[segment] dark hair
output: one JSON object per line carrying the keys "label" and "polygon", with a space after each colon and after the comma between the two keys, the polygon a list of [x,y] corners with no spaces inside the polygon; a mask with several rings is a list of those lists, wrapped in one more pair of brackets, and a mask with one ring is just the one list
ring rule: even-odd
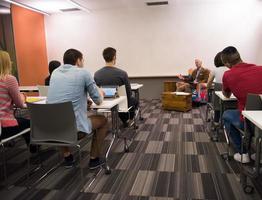
{"label": "dark hair", "polygon": [[75,49],[69,49],[64,53],[63,60],[64,64],[68,64],[75,65],[78,59],[82,59],[83,57],[82,53],[79,51]]}
{"label": "dark hair", "polygon": [[217,53],[214,59],[214,64],[217,68],[218,67],[224,66],[224,65],[222,61],[221,54],[223,53],[220,52],[218,53]]}
{"label": "dark hair", "polygon": [[60,62],[56,60],[53,60],[49,62],[49,74],[51,75],[53,71],[61,65],[61,63]]}
{"label": "dark hair", "polygon": [[221,56],[222,60],[225,65],[228,64],[231,66],[235,65],[240,62],[242,62],[240,55],[238,51],[235,47],[231,46],[227,47],[222,51],[222,52]]}
{"label": "dark hair", "polygon": [[103,50],[103,57],[106,62],[110,62],[113,61],[114,57],[116,54],[116,49],[115,49],[111,47],[107,47],[107,48]]}

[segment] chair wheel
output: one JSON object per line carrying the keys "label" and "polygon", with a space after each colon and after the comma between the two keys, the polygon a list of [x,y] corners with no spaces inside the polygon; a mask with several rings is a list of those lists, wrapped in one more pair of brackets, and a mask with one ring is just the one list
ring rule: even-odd
{"label": "chair wheel", "polygon": [[253,187],[249,185],[245,185],[244,187],[243,185],[244,192],[247,194],[251,194],[253,192],[254,188]]}
{"label": "chair wheel", "polygon": [[124,152],[128,153],[129,152],[129,148],[127,147],[125,147],[124,150]]}
{"label": "chair wheel", "polygon": [[218,137],[217,136],[213,136],[209,139],[213,142],[218,142]]}
{"label": "chair wheel", "polygon": [[106,164],[105,167],[105,174],[108,174],[106,175],[111,174],[111,170],[109,166]]}

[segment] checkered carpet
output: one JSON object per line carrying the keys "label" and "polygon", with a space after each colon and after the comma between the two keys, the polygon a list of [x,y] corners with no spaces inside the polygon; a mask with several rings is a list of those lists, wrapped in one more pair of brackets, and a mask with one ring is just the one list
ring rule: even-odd
{"label": "checkered carpet", "polygon": [[[112,199],[129,200],[133,200],[196,199],[226,199],[230,200],[239,199],[261,199],[257,190],[251,195],[246,195],[241,188],[239,181],[239,165],[233,161],[226,162],[218,155],[225,150],[226,146],[223,141],[214,143],[209,140],[209,136],[206,130],[205,113],[205,106],[197,107],[186,113],[171,111],[165,111],[161,109],[161,102],[158,100],[144,100],[141,104],[144,121],[139,122],[139,127],[136,134],[131,131],[126,131],[120,135],[130,137],[134,136],[134,141],[132,142],[128,153],[124,153],[124,144],[122,139],[117,139],[114,145],[109,161],[112,171],[111,175],[105,175],[103,170],[89,171],[88,166],[90,142],[83,141],[82,153],[83,157],[82,162],[84,166],[84,184],[81,185],[79,165],[71,169],[65,169],[62,165],[41,181],[37,182],[38,178],[46,171],[56,164],[60,160],[62,161],[61,155],[54,149],[45,149],[41,150],[40,155],[44,165],[41,169],[31,173],[29,181],[25,176],[27,167],[25,159],[27,155],[23,141],[19,140],[13,148],[7,148],[8,174],[9,174],[8,185],[14,185],[10,190],[3,186],[0,191],[1,199],[81,199],[108,200]],[[36,168],[39,156],[31,157],[31,171]],[[261,189],[261,185],[258,180],[256,187]],[[106,143],[109,144],[110,134]],[[7,185],[2,181],[2,185]]]}

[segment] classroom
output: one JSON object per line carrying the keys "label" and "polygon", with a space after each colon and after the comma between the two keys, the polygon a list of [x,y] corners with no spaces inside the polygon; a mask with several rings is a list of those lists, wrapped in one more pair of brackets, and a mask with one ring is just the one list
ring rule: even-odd
{"label": "classroom", "polygon": [[130,200],[169,200],[186,199],[257,200],[262,199],[262,62],[262,0],[256,0],[43,0],[0,0],[0,193],[1,199],[47,199]]}

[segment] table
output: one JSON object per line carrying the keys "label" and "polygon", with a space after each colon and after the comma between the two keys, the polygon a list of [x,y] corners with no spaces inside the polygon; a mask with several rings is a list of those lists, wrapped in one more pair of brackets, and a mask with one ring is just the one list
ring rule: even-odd
{"label": "table", "polygon": [[139,119],[142,120],[143,120],[142,114],[141,113],[140,104],[139,89],[143,87],[143,84],[133,83],[131,83],[131,89],[134,93],[135,94],[135,98],[137,99],[139,111]]}
{"label": "table", "polygon": [[19,86],[19,91],[22,92],[38,92],[39,90],[37,86]]}
{"label": "table", "polygon": [[223,95],[222,91],[215,91],[215,94],[219,97],[220,105],[220,125],[222,128],[222,119],[223,113],[225,109],[225,105],[229,105],[228,106],[233,104],[235,105],[237,101],[237,99],[233,94],[228,98]]}
{"label": "table", "polygon": [[[244,188],[248,187],[246,177],[248,176],[252,178],[256,178],[259,176],[260,168],[261,152],[262,134],[262,110],[250,111],[252,110],[245,110],[241,112],[245,119],[245,128],[246,126],[246,120],[248,120],[258,128],[258,134],[256,138],[256,152],[255,169],[253,170],[249,170],[246,167],[241,170],[241,176],[242,180],[241,181]],[[244,130],[245,133],[244,138],[247,138],[248,133],[246,127]]]}

